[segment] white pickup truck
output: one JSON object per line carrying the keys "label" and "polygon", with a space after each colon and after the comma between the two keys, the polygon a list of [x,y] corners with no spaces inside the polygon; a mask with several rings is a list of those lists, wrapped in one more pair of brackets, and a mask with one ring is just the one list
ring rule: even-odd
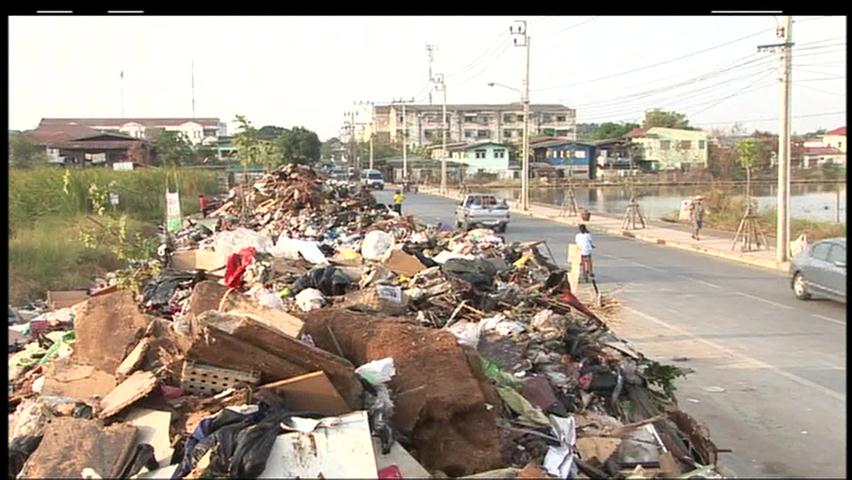
{"label": "white pickup truck", "polygon": [[455,216],[456,226],[465,230],[469,229],[476,226],[491,228],[500,233],[505,233],[510,216],[509,207],[505,201],[499,201],[493,194],[467,194],[457,208]]}

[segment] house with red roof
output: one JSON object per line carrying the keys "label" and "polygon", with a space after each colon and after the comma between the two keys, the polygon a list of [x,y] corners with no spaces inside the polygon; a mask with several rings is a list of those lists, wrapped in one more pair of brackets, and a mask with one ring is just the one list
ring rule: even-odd
{"label": "house with red roof", "polygon": [[802,168],[813,168],[820,167],[827,164],[833,164],[846,165],[846,150],[847,146],[846,137],[846,125],[827,132],[819,137],[805,141],[801,149],[796,149],[797,156],[802,160],[796,163],[800,163]]}

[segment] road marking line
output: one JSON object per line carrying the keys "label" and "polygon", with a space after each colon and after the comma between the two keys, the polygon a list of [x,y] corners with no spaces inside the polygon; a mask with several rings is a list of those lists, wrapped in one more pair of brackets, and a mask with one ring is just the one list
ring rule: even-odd
{"label": "road marking line", "polygon": [[684,275],[677,275],[681,278],[693,281],[713,288],[719,289],[723,288],[721,286],[708,282],[698,279]]}
{"label": "road marking line", "polygon": [[840,325],[845,326],[847,325],[847,323],[825,316],[818,314],[811,314],[811,316],[827,321]]}
{"label": "road marking line", "polygon": [[697,336],[679,327],[667,323],[653,316],[646,314],[628,306],[623,308],[647,320],[667,328],[706,345],[726,354],[752,362],[757,366],[771,371],[787,379],[806,387],[817,390],[830,397],[845,403],[846,399],[845,395],[803,378],[780,369],[767,363],[725,347],[709,340]]}
{"label": "road marking line", "polygon": [[612,255],[604,254],[596,254],[605,258],[611,258],[620,260],[629,263],[633,264],[640,267],[664,273],[671,273],[666,270],[647,265],[620,257]]}
{"label": "road marking line", "polygon": [[741,292],[734,292],[734,294],[747,297],[765,303],[781,308],[791,310],[795,309],[793,307],[769,300],[756,296]]}

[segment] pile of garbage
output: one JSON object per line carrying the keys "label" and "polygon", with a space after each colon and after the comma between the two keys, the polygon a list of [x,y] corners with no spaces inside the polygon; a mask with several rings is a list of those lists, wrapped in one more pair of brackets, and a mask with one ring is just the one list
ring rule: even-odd
{"label": "pile of garbage", "polygon": [[199,219],[163,244],[161,261],[135,267],[141,288],[124,288],[115,274],[65,306],[52,302],[10,312],[9,477],[166,478],[226,477],[373,478],[716,478],[717,450],[704,427],[678,409],[672,395],[673,368],[651,362],[607,328],[605,321],[578,297],[568,275],[546,256],[539,241],[508,244],[487,228],[461,232],[422,225],[381,205],[357,186],[324,179],[307,167],[285,166],[266,175],[244,196],[224,204],[205,227]]}

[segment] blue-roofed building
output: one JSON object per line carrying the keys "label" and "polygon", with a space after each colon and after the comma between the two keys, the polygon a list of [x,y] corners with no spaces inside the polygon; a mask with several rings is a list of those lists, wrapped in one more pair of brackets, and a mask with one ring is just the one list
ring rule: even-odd
{"label": "blue-roofed building", "polygon": [[553,139],[530,144],[534,154],[534,162],[548,163],[567,177],[590,179],[596,179],[596,147],[592,144],[567,140]]}

